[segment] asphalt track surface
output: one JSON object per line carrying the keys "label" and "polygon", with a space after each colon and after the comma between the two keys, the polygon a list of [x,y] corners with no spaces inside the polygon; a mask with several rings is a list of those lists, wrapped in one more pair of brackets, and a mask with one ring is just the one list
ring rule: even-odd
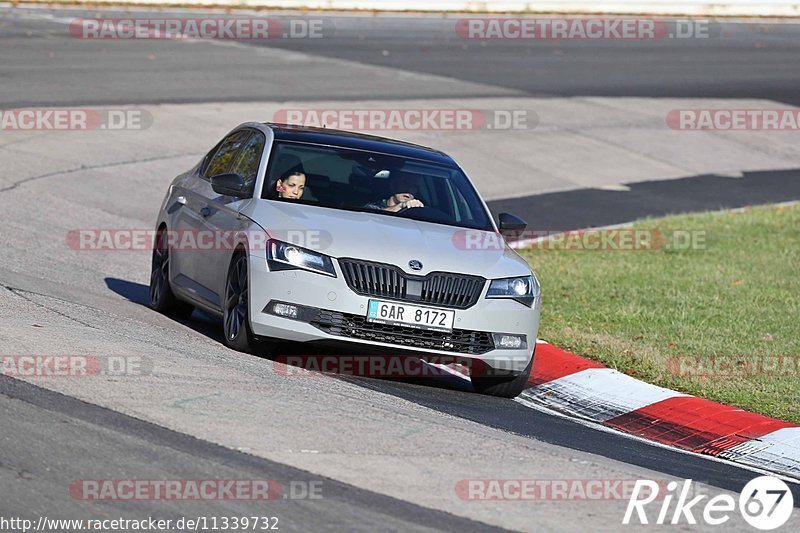
{"label": "asphalt track surface", "polygon": [[[132,176],[124,189],[86,170],[56,180],[2,181],[3,234],[9,245],[0,262],[3,353],[91,353],[144,354],[161,366],[162,376],[83,383],[26,382],[0,376],[0,516],[80,518],[278,515],[285,530],[488,530],[493,527],[520,530],[618,530],[625,502],[459,502],[452,489],[457,480],[473,478],[690,478],[706,484],[712,492],[737,491],[756,474],[730,464],[681,453],[589,427],[509,401],[472,395],[457,382],[416,382],[363,379],[280,380],[269,361],[232,352],[221,345],[218,322],[198,314],[180,323],[147,310],[147,257],[91,257],[66,253],[49,243],[55,231],[98,224],[113,213],[147,225],[164,191],[148,190],[146,177]],[[501,43],[480,47],[442,31],[451,21],[425,17],[336,18],[334,37],[320,41],[253,43],[311,55],[294,69],[273,70],[270,64],[233,61],[227,46],[206,47],[201,55],[184,42],[91,43],[64,36],[63,25],[41,17],[48,14],[69,19],[81,12],[36,10],[33,14],[4,11],[0,33],[0,107],[322,99],[350,100],[540,95],[697,96],[764,98],[796,103],[800,59],[796,25],[723,25],[724,40],[602,45]],[[268,505],[237,502],[82,502],[70,497],[66,488],[73,479],[227,479],[250,478],[324,482],[323,500],[279,500]],[[558,227],[602,225],[665,212],[685,189],[671,182],[648,185],[646,202],[641,196],[613,209],[586,209],[605,194],[601,191],[576,191],[495,201],[494,208],[510,207],[533,218],[546,207],[568,205]],[[757,193],[745,176],[738,194],[720,197],[713,177],[691,181],[704,191],[695,207],[736,206]],[[381,78],[345,79],[332,58],[385,67]],[[796,199],[800,191],[781,182],[757,202]],[[41,197],[49,207],[35,214],[24,204]],[[443,76],[440,82],[407,77],[409,71]],[[796,506],[800,505],[800,486],[792,485]]]}
{"label": "asphalt track surface", "polygon": [[[139,103],[321,99],[352,99],[472,96],[503,94],[545,96],[623,96],[764,98],[786,103],[800,103],[797,91],[800,68],[800,25],[756,22],[710,23],[707,38],[669,39],[642,41],[534,41],[526,40],[478,41],[461,39],[455,29],[459,16],[320,16],[277,15],[278,20],[321,20],[323,38],[239,41],[245,44],[308,53],[320,60],[298,62],[296,69],[275,70],[268,62],[246,56],[231,60],[224,48],[198,55],[192,47],[156,41],[87,41],[73,38],[49,21],[5,19],[0,41],[0,64],[5,65],[0,106]],[[393,84],[378,87],[370,77],[340,80],[336,59],[413,72],[431,74],[479,86],[473,87],[447,84],[422,86],[398,77]],[[97,13],[73,10],[54,12],[61,18],[98,17]],[[111,9],[101,11],[103,17],[125,16],[125,12]],[[34,15],[48,15],[53,11],[37,10]]]}

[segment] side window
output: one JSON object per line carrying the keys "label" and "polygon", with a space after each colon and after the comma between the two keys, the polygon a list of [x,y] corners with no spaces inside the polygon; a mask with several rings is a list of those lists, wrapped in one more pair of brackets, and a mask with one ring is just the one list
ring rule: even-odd
{"label": "side window", "polygon": [[218,143],[215,147],[210,150],[204,157],[198,172],[201,177],[206,178],[205,172],[214,155],[218,149],[221,143]]}
{"label": "side window", "polygon": [[243,177],[251,194],[254,188],[260,161],[266,140],[265,136],[259,132],[255,132],[247,141],[234,162],[230,172],[239,174]]}
{"label": "side window", "polygon": [[210,177],[228,172],[234,157],[251,132],[245,130],[237,132],[231,135],[224,140],[208,165],[203,176],[205,179]]}

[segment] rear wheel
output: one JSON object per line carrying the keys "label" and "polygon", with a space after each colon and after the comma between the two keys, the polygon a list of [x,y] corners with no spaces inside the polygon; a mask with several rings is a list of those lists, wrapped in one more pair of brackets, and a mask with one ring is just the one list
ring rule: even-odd
{"label": "rear wheel", "polygon": [[527,388],[528,381],[532,369],[533,359],[533,354],[531,359],[525,369],[520,373],[516,375],[504,376],[472,376],[471,381],[476,392],[487,395],[508,398],[514,398]]}
{"label": "rear wheel", "polygon": [[227,274],[223,304],[223,328],[226,345],[235,350],[254,354],[268,356],[274,352],[275,344],[255,337],[250,326],[249,307],[249,293],[248,259],[246,254],[238,251],[234,256]]}
{"label": "rear wheel", "polygon": [[151,274],[149,290],[151,308],[161,313],[179,318],[188,318],[192,313],[194,309],[192,305],[177,299],[172,291],[169,280],[170,252],[167,240],[166,229],[162,227],[156,233],[151,265]]}

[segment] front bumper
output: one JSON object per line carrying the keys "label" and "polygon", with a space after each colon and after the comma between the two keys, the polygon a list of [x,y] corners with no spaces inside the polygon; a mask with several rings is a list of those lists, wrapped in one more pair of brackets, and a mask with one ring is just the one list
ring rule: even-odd
{"label": "front bumper", "polygon": [[[475,305],[467,309],[455,309],[454,331],[450,333],[427,331],[408,327],[383,325],[365,321],[370,297],[357,294],[347,286],[339,266],[335,261],[336,278],[301,270],[269,271],[265,258],[250,254],[250,308],[251,326],[255,335],[290,341],[305,342],[325,341],[358,344],[375,350],[376,354],[390,351],[405,350],[416,355],[433,354],[464,357],[481,360],[493,369],[514,372],[523,371],[530,360],[535,346],[541,303],[537,297],[532,308],[511,300],[485,299],[486,287]],[[265,308],[273,300],[311,308],[311,312],[304,313],[297,319],[287,318],[268,313]],[[528,345],[523,349],[497,349],[492,339],[492,333],[525,335]]]}

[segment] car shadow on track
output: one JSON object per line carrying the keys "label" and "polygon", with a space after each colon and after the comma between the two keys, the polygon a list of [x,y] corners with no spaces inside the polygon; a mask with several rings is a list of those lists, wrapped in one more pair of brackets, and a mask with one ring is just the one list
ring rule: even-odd
{"label": "car shadow on track", "polygon": [[[412,354],[402,353],[389,354],[376,352],[375,348],[345,348],[335,345],[315,343],[287,343],[279,346],[276,353],[264,358],[283,364],[286,368],[282,370],[288,375],[317,375],[359,382],[383,380],[459,391],[473,391],[472,386],[468,379],[455,373],[428,364]],[[222,325],[221,319],[196,309],[188,319],[169,318],[197,332],[223,344]],[[132,302],[149,308],[149,287],[143,284],[117,278],[108,277],[104,280],[107,288]],[[370,365],[370,359],[378,363]]]}
{"label": "car shadow on track", "polygon": [[147,285],[117,278],[106,277],[104,280],[108,289],[122,296],[131,302],[147,306],[149,301],[149,289]]}
{"label": "car shadow on track", "polygon": [[[148,308],[150,299],[148,286],[143,284],[118,278],[106,277],[104,280],[108,289],[116,293],[130,301]],[[189,319],[179,319],[172,317],[169,318],[217,341],[221,343],[223,342],[221,323],[220,319],[196,309]]]}

